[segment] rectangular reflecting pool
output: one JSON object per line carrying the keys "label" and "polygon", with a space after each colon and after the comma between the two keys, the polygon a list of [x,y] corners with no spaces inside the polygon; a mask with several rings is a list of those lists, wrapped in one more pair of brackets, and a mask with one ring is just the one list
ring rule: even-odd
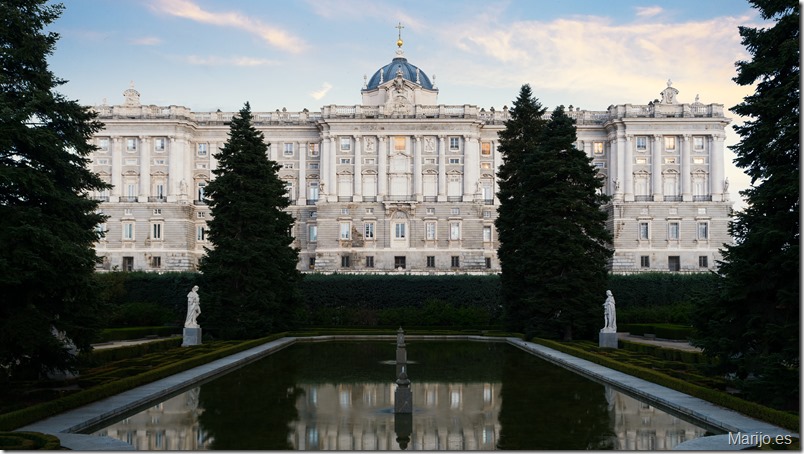
{"label": "rectangular reflecting pool", "polygon": [[482,450],[508,449],[529,450],[663,450],[708,434],[706,430],[573,372],[551,364],[504,342],[415,341],[407,343],[407,372],[411,384],[414,411],[408,414],[394,414],[396,370],[394,342],[345,342],[298,343],[93,432],[119,439],[141,450]]}

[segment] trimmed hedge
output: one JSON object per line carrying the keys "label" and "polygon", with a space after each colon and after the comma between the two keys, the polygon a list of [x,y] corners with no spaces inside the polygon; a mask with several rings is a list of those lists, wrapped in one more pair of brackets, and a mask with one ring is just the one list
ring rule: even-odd
{"label": "trimmed hedge", "polygon": [[164,351],[179,347],[183,341],[182,337],[175,337],[167,339],[159,340],[133,345],[102,349],[94,349],[93,351],[79,354],[78,359],[79,365],[85,367],[89,367],[119,360],[139,357],[151,353]]}
{"label": "trimmed hedge", "polygon": [[653,334],[658,338],[676,340],[688,340],[692,333],[692,327],[688,326],[667,324],[620,324],[619,329],[624,332],[628,332],[633,335],[638,335],[643,336],[646,334]]}
{"label": "trimmed hedge", "polygon": [[621,362],[565,344],[555,341],[533,338],[533,342],[589,361],[690,395],[779,426],[789,430],[798,431],[800,427],[800,416],[777,410],[744,400],[721,391],[702,387],[651,369]]}
{"label": "trimmed hedge", "polygon": [[0,450],[60,450],[61,446],[59,438],[53,435],[36,432],[0,432]]}
{"label": "trimmed hedge", "polygon": [[0,430],[11,430],[40,420],[52,415],[76,408],[90,403],[166,377],[210,362],[286,336],[286,333],[280,333],[263,338],[246,341],[230,347],[226,347],[215,351],[164,365],[140,374],[101,384],[55,400],[31,406],[24,409],[0,415]]}
{"label": "trimmed hedge", "polygon": [[144,338],[148,336],[154,336],[163,337],[182,333],[182,328],[177,326],[148,326],[144,327],[114,328],[101,330],[98,342],[105,342],[131,340]]}
{"label": "trimmed hedge", "polygon": [[647,354],[665,360],[682,362],[688,364],[713,365],[715,361],[699,352],[682,350],[667,348],[663,348],[658,346],[624,340],[619,341],[622,348],[626,350],[642,354]]}

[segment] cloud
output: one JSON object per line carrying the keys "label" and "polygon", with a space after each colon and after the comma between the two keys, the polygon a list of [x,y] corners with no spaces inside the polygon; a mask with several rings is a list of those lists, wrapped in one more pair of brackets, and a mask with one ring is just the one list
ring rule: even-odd
{"label": "cloud", "polygon": [[129,43],[136,45],[152,46],[160,44],[163,41],[157,37],[142,37],[140,38],[131,39]]}
{"label": "cloud", "polygon": [[[306,0],[308,5],[314,14],[330,20],[343,19],[353,21],[367,18],[380,20],[389,24],[389,33],[391,32],[390,27],[400,21],[405,28],[417,30],[421,29],[425,26],[423,22],[407,13],[396,3],[385,3],[372,0],[342,0],[334,1]],[[404,27],[402,33],[404,39]]]}
{"label": "cloud", "polygon": [[636,16],[644,18],[653,17],[658,15],[664,12],[663,8],[659,6],[651,6],[649,7],[636,7]]}
{"label": "cloud", "polygon": [[328,82],[324,82],[321,89],[310,93],[310,96],[316,100],[319,100],[323,98],[330,90],[330,89],[334,87],[329,83]]}
{"label": "cloud", "polygon": [[258,20],[234,11],[216,12],[205,10],[191,0],[153,0],[150,4],[151,9],[158,12],[202,23],[239,29],[257,36],[270,45],[285,51],[293,53],[299,53],[305,50],[308,46],[303,40],[279,28],[264,23]]}
{"label": "cloud", "polygon": [[183,58],[188,63],[192,65],[207,66],[228,66],[247,67],[266,66],[277,65],[278,61],[242,56],[223,57],[215,56],[201,56],[191,55]]}

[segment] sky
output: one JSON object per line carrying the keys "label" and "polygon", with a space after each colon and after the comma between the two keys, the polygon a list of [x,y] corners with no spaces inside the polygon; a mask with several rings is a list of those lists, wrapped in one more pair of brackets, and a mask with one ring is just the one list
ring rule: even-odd
{"label": "sky", "polygon": [[[718,103],[730,109],[754,90],[734,84],[735,61],[751,59],[741,42],[737,26],[767,26],[745,0],[618,0],[610,3],[597,0],[482,0],[395,1],[375,0],[66,0],[63,15],[47,29],[61,34],[49,66],[56,75],[68,81],[57,90],[85,105],[122,104],[124,92],[132,83],[146,105],[181,105],[196,111],[238,111],[247,100],[254,112],[316,110],[326,105],[359,105],[363,82],[395,57],[400,22],[405,57],[436,81],[440,104],[501,108],[512,103],[524,83],[530,84],[536,97],[550,110],[560,104],[601,111],[613,104],[644,104],[659,97],[669,78],[678,92],[677,101],[691,104],[697,94],[703,104]],[[738,192],[748,187],[751,180],[731,162],[735,155],[727,149],[725,160],[730,194],[737,210],[742,206]],[[725,145],[734,145],[740,139],[728,125]],[[735,125],[744,120],[728,112]]]}

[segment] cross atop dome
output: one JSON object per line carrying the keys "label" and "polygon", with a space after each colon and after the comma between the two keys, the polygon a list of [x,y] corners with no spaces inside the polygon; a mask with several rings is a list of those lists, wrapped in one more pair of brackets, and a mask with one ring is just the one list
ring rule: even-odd
{"label": "cross atop dome", "polygon": [[404,52],[402,51],[403,41],[401,37],[401,31],[404,27],[401,23],[400,21],[397,26],[394,27],[398,29],[398,39],[396,43],[398,47],[396,53],[398,56],[402,56]]}

